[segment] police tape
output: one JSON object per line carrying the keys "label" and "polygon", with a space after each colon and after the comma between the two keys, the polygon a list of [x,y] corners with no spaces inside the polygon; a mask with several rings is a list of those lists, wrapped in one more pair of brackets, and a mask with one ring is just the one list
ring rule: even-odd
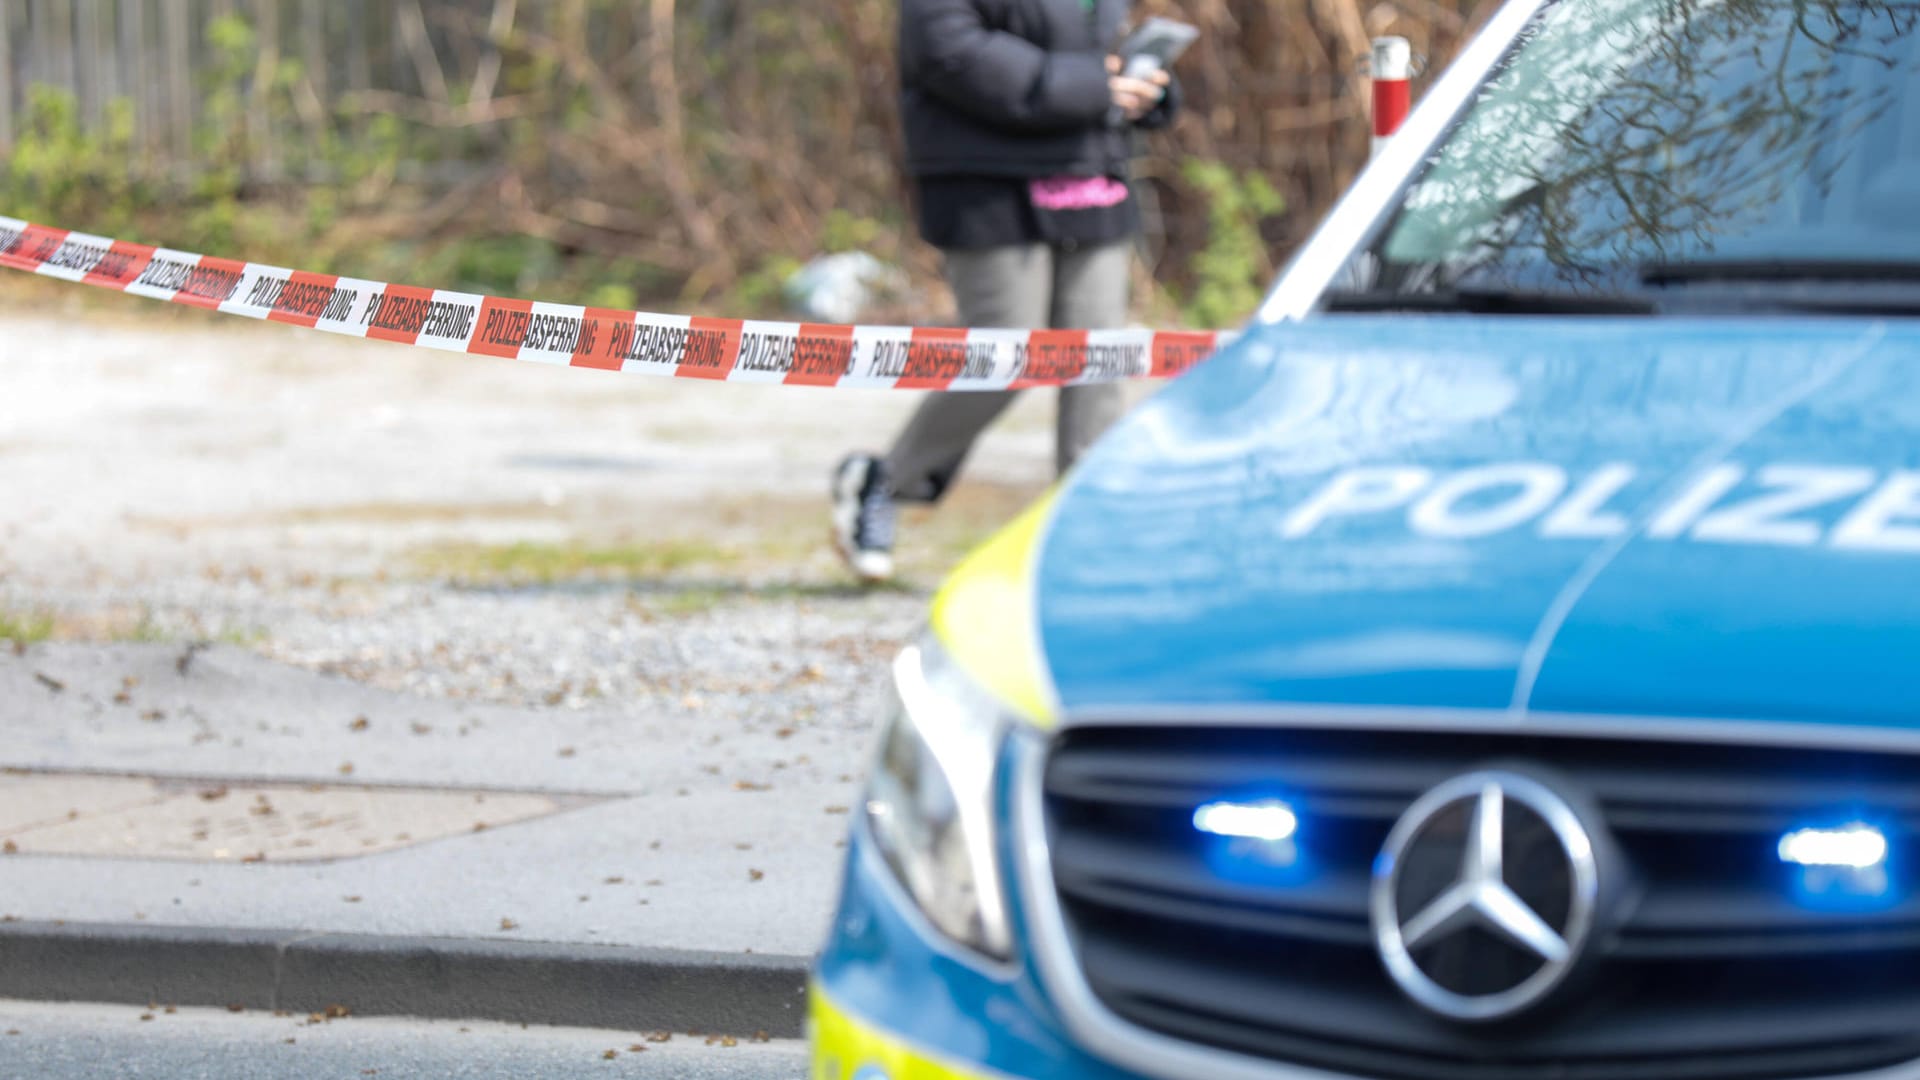
{"label": "police tape", "polygon": [[957,391],[1076,385],[1178,375],[1211,354],[1232,335],[1212,331],[971,329],[793,323],[647,313],[512,299],[311,273],[111,239],[0,216],[0,266],[161,300],[341,334],[457,352],[585,368],[736,382]]}

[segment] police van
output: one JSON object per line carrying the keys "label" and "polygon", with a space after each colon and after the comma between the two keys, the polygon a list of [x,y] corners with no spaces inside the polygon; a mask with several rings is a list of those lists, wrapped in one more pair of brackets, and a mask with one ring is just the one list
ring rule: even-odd
{"label": "police van", "polygon": [[849,847],[842,897],[810,1001],[817,1080],[955,1078],[1756,1080],[1807,1077],[1920,1077],[1920,333],[1920,21],[1910,0],[1511,0],[1492,18],[1292,262],[1239,343],[1171,385],[1106,438],[1059,488],[966,562],[935,599],[927,635],[894,662],[895,702]]}

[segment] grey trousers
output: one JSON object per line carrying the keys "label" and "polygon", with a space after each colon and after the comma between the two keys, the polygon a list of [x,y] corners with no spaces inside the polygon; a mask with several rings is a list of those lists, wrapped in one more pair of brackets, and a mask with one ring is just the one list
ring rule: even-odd
{"label": "grey trousers", "polygon": [[[1123,325],[1127,314],[1132,244],[1123,242],[1072,250],[1041,244],[943,252],[945,274],[954,292],[963,322],[970,327],[1105,329]],[[936,502],[951,485],[978,435],[1016,398],[1018,391],[938,392],[927,394],[887,455],[896,498],[906,501]],[[1117,383],[1060,388],[1056,426],[1056,468],[1063,473],[1122,414],[1125,390]]]}

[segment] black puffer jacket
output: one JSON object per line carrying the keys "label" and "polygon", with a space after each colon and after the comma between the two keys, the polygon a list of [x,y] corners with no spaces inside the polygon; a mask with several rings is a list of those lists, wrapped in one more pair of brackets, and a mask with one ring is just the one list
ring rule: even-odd
{"label": "black puffer jacket", "polygon": [[1136,125],[1111,125],[1106,57],[1116,45],[1128,12],[1127,0],[989,0],[901,0],[902,115],[910,171],[917,177],[950,176],[1033,177],[1075,175],[1124,177],[1133,149],[1131,128],[1164,126],[1178,103],[1174,92]]}

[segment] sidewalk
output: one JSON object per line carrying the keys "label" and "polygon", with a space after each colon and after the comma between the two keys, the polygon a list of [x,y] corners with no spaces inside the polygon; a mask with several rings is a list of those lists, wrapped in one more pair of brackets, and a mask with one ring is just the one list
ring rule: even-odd
{"label": "sidewalk", "polygon": [[336,1002],[358,1011],[642,1028],[798,1034],[805,959],[825,932],[861,751],[839,732],[750,724],[716,740],[696,716],[662,716],[643,723],[608,709],[528,718],[521,709],[427,701],[291,669],[226,646],[190,653],[176,645],[40,645],[0,656],[0,697],[8,712],[0,806],[0,997],[319,1009]]}

